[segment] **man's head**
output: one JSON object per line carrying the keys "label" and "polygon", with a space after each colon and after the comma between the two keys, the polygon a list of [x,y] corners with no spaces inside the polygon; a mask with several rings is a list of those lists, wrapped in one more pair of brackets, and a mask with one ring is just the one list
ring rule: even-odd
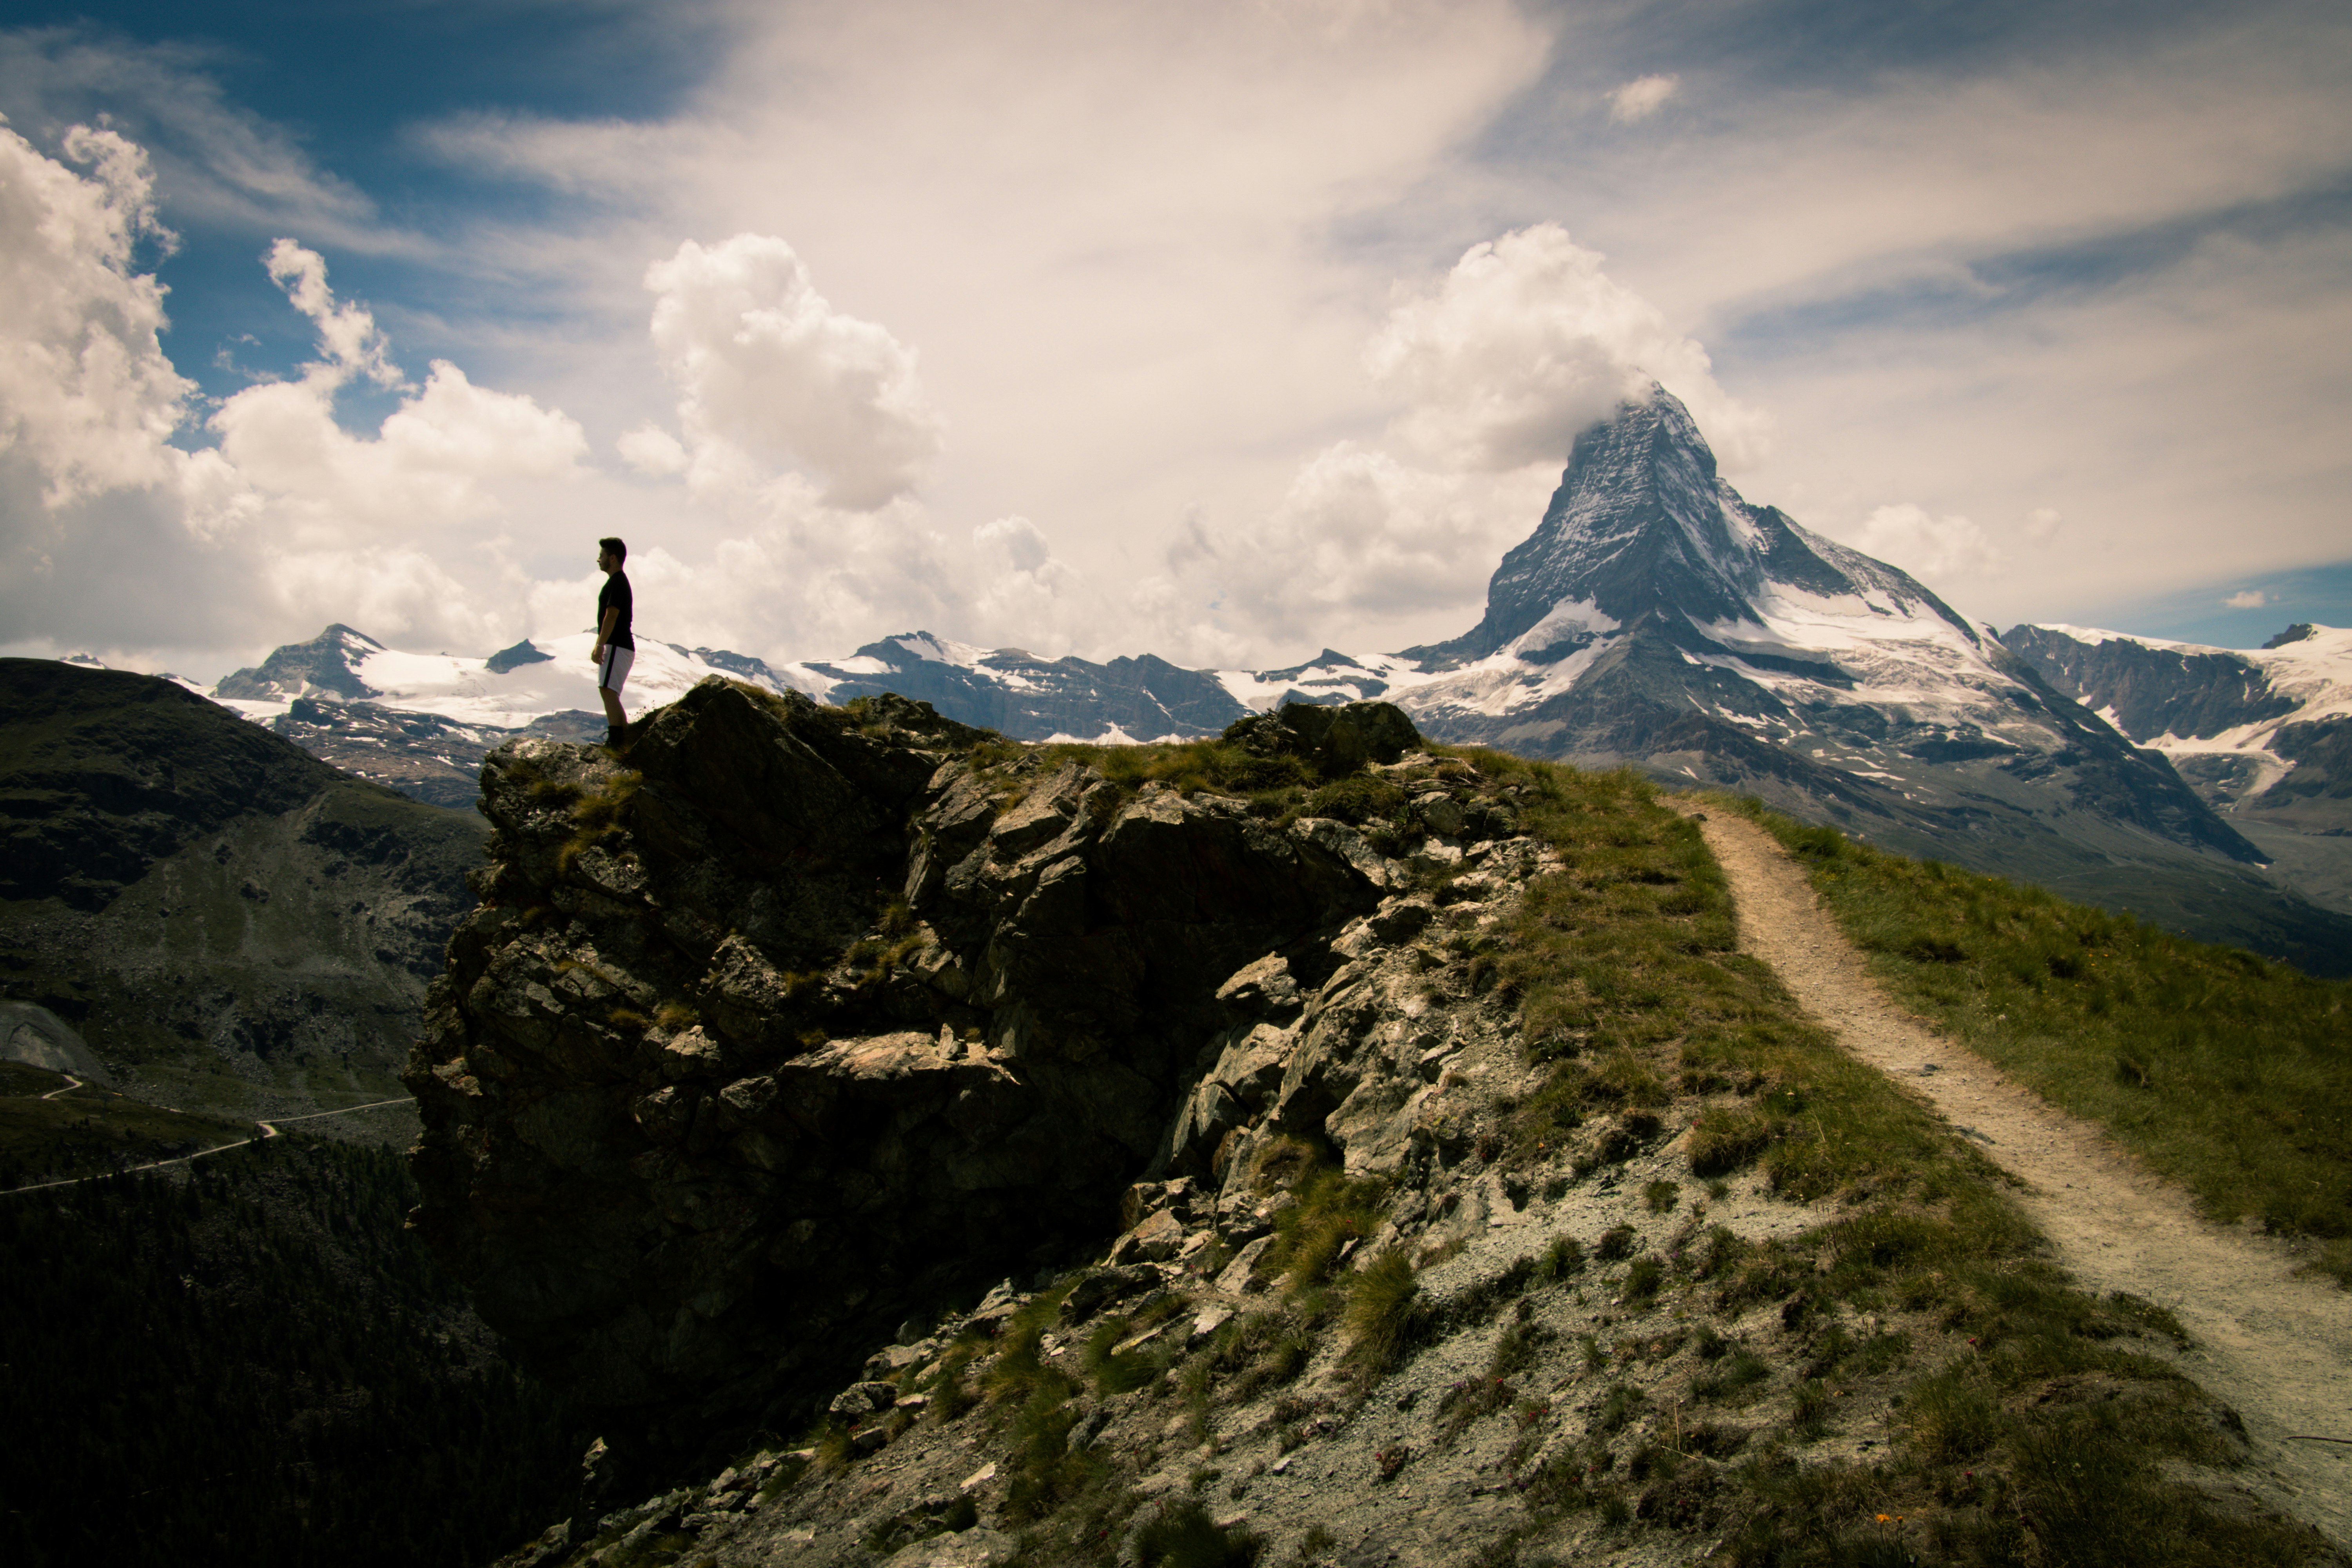
{"label": "man's head", "polygon": [[625,542],[617,537],[605,537],[599,541],[599,567],[608,573],[619,570],[625,562],[627,548]]}

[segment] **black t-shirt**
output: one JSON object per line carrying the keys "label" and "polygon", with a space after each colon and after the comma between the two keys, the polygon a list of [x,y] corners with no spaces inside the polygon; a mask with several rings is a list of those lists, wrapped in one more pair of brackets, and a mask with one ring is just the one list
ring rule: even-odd
{"label": "black t-shirt", "polygon": [[598,597],[597,627],[602,630],[606,611],[617,607],[618,616],[611,637],[606,639],[608,646],[633,650],[635,646],[631,629],[633,605],[632,590],[624,571],[610,574]]}

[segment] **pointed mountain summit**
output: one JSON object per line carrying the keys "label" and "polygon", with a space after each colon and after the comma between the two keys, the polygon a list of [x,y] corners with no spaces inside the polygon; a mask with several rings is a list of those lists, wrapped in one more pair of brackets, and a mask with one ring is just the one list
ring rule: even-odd
{"label": "pointed mountain summit", "polygon": [[386,651],[383,643],[340,623],[328,626],[319,636],[304,643],[281,645],[257,666],[238,669],[218,682],[215,695],[248,700],[287,700],[312,694],[334,700],[354,701],[381,695],[363,679],[361,670],[370,658]]}
{"label": "pointed mountain summit", "polygon": [[2161,756],[2144,752],[1906,573],[1804,529],[1776,509],[1749,503],[1726,480],[1685,406],[1658,387],[1581,432],[1540,524],[1499,563],[1482,620],[1460,638],[1350,663],[1360,694],[1399,701],[1430,736],[1593,765],[1631,764],[1661,780],[1728,787],[1811,820],[1829,819],[1888,847],[2054,886],[2214,938],[2312,958],[2352,927],[2282,892],[2257,869],[2268,857],[2210,809]]}
{"label": "pointed mountain summit", "polygon": [[1574,442],[1567,468],[1537,531],[1506,555],[1490,583],[1486,613],[1477,627],[1450,643],[1406,651],[1435,667],[1483,658],[1509,648],[1525,658],[1578,639],[1575,628],[1592,626],[1591,610],[1624,626],[1653,615],[1677,641],[1711,642],[1683,637],[1685,627],[1755,624],[1759,603],[1781,590],[1879,601],[1900,614],[1932,612],[1973,645],[1979,633],[1907,574],[1796,526],[1776,509],[1750,506],[1717,474],[1716,459],[1683,403],[1655,385],[1646,398],[1622,403],[1612,418],[1587,428]]}

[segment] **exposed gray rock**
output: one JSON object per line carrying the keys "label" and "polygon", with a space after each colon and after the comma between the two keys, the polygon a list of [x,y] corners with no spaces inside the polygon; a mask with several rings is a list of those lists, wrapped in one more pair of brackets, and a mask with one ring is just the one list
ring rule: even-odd
{"label": "exposed gray rock", "polygon": [[[1148,784],[1129,797],[1081,766],[988,774],[966,756],[982,736],[899,699],[876,699],[854,714],[713,679],[640,724],[625,757],[552,742],[519,741],[483,765],[483,809],[495,826],[480,909],[457,933],[407,1078],[424,1106],[419,1228],[526,1357],[605,1418],[609,1435],[681,1444],[716,1420],[795,1422],[915,1309],[1113,1231],[1118,1194],[1168,1158],[1171,1124],[1197,1105],[1185,1168],[1204,1175],[1265,1071],[1195,1093],[1235,1010],[1296,1006],[1300,958],[1326,966],[1329,933],[1377,904],[1382,889],[1339,836],[1277,827],[1233,801]],[[1122,1262],[1171,1263],[1196,1232],[1167,1207],[1138,1223]],[[1336,734],[1395,735],[1376,714]],[[1221,1002],[1218,990],[1252,965],[1263,972]]]}
{"label": "exposed gray rock", "polygon": [[1253,715],[1237,721],[1225,731],[1225,737],[1261,755],[1298,755],[1328,777],[1341,777],[1370,763],[1390,764],[1419,744],[1420,736],[1402,710],[1390,702],[1370,701],[1327,706],[1286,703],[1269,713]]}

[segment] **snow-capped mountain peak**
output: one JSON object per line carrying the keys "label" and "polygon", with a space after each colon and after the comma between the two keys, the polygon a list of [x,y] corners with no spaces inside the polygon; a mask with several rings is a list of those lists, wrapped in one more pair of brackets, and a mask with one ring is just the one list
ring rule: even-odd
{"label": "snow-capped mountain peak", "polygon": [[2164,753],[2209,801],[2252,828],[2252,812],[2314,832],[2333,834],[2352,826],[2352,806],[2341,806],[2352,772],[2352,630],[2298,622],[2256,650],[2231,649],[2062,624],[2018,626],[2002,641],[2057,688],[2074,697],[2138,744]]}
{"label": "snow-capped mountain peak", "polygon": [[1683,626],[1717,629],[1741,641],[1741,628],[1769,624],[1768,607],[1780,599],[1813,619],[1829,605],[1883,617],[1936,616],[1972,643],[1975,630],[1907,574],[1800,528],[1775,509],[1752,507],[1718,476],[1713,454],[1682,403],[1655,385],[1645,398],[1631,401],[1577,437],[1561,480],[1536,531],[1505,555],[1490,584],[1486,616],[1475,628],[1452,642],[1407,651],[1432,668],[1471,663],[1507,649],[1523,658],[1568,643],[1580,647],[1601,616],[1622,627],[1654,616],[1672,636]]}

